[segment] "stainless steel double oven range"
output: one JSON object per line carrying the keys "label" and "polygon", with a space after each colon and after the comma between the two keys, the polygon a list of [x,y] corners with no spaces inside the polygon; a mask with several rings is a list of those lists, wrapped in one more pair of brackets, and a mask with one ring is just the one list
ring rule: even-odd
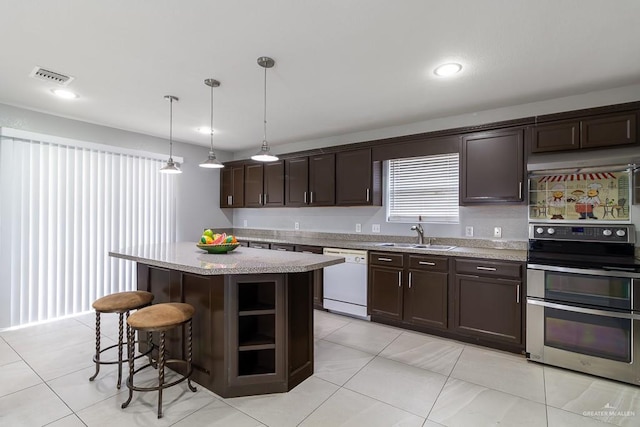
{"label": "stainless steel double oven range", "polygon": [[634,257],[635,230],[633,225],[612,225],[531,223],[529,227],[529,245],[527,271],[527,357],[531,360],[634,384],[640,385],[640,264]]}

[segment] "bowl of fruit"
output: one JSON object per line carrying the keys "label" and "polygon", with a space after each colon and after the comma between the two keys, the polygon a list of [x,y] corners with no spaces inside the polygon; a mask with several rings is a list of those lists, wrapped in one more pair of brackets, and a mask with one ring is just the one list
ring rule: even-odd
{"label": "bowl of fruit", "polygon": [[210,254],[223,254],[232,251],[240,246],[235,236],[224,233],[215,233],[210,229],[208,229],[203,232],[200,241],[195,245],[199,248],[206,251]]}

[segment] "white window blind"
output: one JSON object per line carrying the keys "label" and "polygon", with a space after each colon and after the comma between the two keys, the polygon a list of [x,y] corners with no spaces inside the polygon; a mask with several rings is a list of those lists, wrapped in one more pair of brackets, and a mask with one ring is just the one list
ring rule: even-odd
{"label": "white window blind", "polygon": [[94,300],[108,293],[136,289],[135,263],[110,257],[108,251],[135,245],[175,241],[175,213],[174,184],[171,176],[157,173],[164,163],[160,159],[112,147],[39,136],[39,140],[9,137],[3,128],[0,149],[0,267],[2,274],[0,293],[0,329],[64,316],[90,310]]}
{"label": "white window blind", "polygon": [[448,153],[436,155],[389,160],[388,165],[388,202],[387,221],[408,222],[422,221],[427,222],[458,222],[459,216],[458,192],[459,174],[459,153]]}

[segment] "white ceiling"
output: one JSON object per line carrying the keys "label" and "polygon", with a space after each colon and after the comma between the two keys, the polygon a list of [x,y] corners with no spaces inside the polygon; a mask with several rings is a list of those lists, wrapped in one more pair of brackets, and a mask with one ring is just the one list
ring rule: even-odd
{"label": "white ceiling", "polygon": [[[222,81],[215,91],[216,148],[236,152],[260,146],[262,136],[264,70],[255,63],[259,55],[275,58],[276,66],[268,71],[268,140],[272,146],[553,98],[640,83],[640,0],[454,0],[348,0],[198,0],[20,1],[0,0],[0,103],[165,138],[169,135],[169,103],[162,98],[169,93],[181,99],[174,106],[174,140],[207,146],[210,137],[196,133],[195,128],[209,124],[210,89],[202,82],[207,77]],[[64,102],[49,93],[56,85],[28,77],[36,65],[76,77],[68,88],[80,94],[78,99]],[[434,66],[451,60],[463,64],[463,72],[448,80],[433,75]]]}

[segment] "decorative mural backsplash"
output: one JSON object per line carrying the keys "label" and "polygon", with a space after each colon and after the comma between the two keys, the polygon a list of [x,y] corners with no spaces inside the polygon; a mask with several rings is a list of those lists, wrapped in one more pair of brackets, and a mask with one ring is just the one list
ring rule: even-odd
{"label": "decorative mural backsplash", "polygon": [[574,222],[583,220],[588,221],[615,222],[630,222],[631,174],[629,170],[616,170],[595,172],[583,171],[577,171],[573,173],[558,173],[548,172],[544,174],[530,176],[529,220],[534,221],[547,221],[552,222],[561,221]]}

